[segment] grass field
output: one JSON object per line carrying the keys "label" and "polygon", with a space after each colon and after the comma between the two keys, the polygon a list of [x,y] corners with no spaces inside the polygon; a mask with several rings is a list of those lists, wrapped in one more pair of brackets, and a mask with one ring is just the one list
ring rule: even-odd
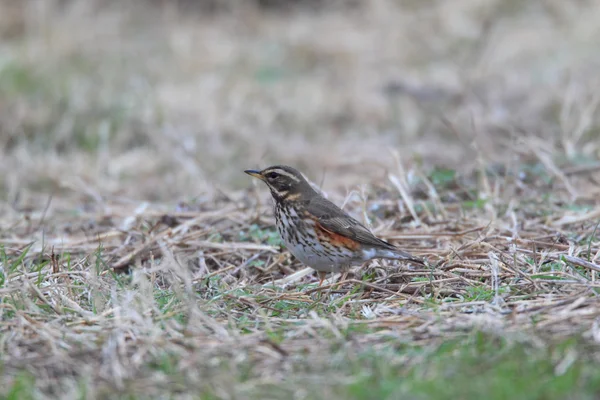
{"label": "grass field", "polygon": [[[10,399],[60,398],[341,399],[593,399],[600,397],[600,112],[600,51],[600,4],[594,1],[440,0],[416,1],[375,0],[286,10],[238,2],[0,0],[0,397]],[[349,279],[336,286],[337,274],[318,289],[316,274],[289,256],[276,233],[268,191],[241,171],[273,164],[289,164],[301,170],[333,200],[385,239],[429,261],[423,270],[386,260],[353,267]]]}

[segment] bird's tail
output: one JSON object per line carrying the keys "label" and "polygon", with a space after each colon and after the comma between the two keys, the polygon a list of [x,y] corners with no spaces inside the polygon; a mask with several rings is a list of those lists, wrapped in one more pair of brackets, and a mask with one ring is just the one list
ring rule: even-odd
{"label": "bird's tail", "polygon": [[380,254],[378,256],[381,258],[391,259],[398,260],[409,261],[425,266],[427,265],[425,260],[402,250],[396,249],[391,250],[386,249],[384,250],[380,250]]}

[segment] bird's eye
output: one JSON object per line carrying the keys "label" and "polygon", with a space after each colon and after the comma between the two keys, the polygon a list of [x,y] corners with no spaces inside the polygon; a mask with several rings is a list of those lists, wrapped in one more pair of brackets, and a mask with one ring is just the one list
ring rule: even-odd
{"label": "bird's eye", "polygon": [[278,177],[278,174],[274,172],[273,172],[266,174],[266,177],[269,179],[274,179]]}

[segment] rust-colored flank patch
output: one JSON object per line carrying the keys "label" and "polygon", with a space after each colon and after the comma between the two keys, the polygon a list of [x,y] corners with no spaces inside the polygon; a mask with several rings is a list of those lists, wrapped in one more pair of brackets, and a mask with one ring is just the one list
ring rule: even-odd
{"label": "rust-colored flank patch", "polygon": [[322,241],[326,241],[335,246],[341,246],[346,248],[350,250],[359,250],[361,246],[358,242],[354,240],[337,233],[331,231],[325,228],[317,221],[315,221],[315,230],[317,234],[317,238]]}

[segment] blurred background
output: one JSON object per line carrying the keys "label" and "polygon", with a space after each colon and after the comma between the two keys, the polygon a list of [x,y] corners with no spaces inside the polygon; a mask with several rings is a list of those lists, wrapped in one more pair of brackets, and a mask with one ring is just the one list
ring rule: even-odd
{"label": "blurred background", "polygon": [[296,166],[327,190],[347,190],[351,185],[384,179],[388,170],[443,167],[465,172],[482,165],[504,167],[548,154],[557,164],[598,159],[600,75],[600,1],[441,0],[297,0],[134,0],[130,1],[0,0],[0,197],[17,207],[38,207],[48,200],[43,194],[86,202],[115,198],[157,201],[188,201],[208,193],[247,187],[251,184],[241,170],[281,163]]}

